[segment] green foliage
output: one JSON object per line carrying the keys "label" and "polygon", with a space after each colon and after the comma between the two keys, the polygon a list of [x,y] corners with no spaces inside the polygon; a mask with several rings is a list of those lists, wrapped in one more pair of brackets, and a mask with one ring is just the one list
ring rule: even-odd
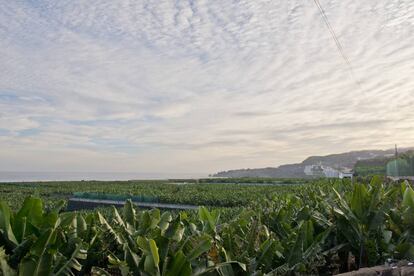
{"label": "green foliage", "polygon": [[[322,180],[310,184],[298,186],[257,186],[247,187],[228,184],[190,184],[186,191],[200,190],[190,196],[212,200],[217,186],[222,193],[219,200],[233,200],[233,193],[240,197],[237,202],[250,200],[244,207],[231,209],[231,215],[216,208],[200,207],[196,215],[185,212],[162,212],[158,210],[137,210],[132,201],[127,200],[122,210],[112,208],[85,213],[61,211],[62,204],[47,205],[39,198],[27,197],[16,211],[12,211],[5,202],[0,201],[0,275],[188,275],[246,275],[329,274],[347,271],[351,267],[363,267],[382,263],[388,258],[414,260],[414,190],[409,183],[385,183],[380,177],[373,177],[370,182],[356,183]],[[167,191],[178,186],[171,184],[157,184],[153,187],[147,187],[147,193],[161,187]],[[245,195],[236,190],[228,190],[228,186],[246,192],[251,192],[256,198],[249,194]],[[187,198],[178,192],[177,201]]]}
{"label": "green foliage", "polygon": [[159,202],[159,197],[140,195],[129,195],[101,193],[83,192],[76,192],[72,194],[74,198],[93,199],[105,200],[124,201],[128,199],[138,202]]}
{"label": "green foliage", "polygon": [[414,176],[414,156],[403,156],[395,160],[393,160],[387,163],[386,169],[387,171],[387,175],[398,177],[399,176]]}
{"label": "green foliage", "polygon": [[1,209],[0,215],[3,219],[0,228],[2,235],[2,243],[9,257],[8,263],[12,269],[17,270],[20,275],[51,275],[52,273],[56,275],[72,275],[74,271],[81,271],[81,266],[79,260],[86,259],[86,251],[87,247],[82,242],[80,230],[76,227],[78,219],[78,214],[72,213],[65,217],[66,214],[59,215],[58,209],[48,212],[44,212],[42,200],[36,198],[28,197],[24,202],[22,208],[16,213],[12,213],[4,203],[0,202]]}
{"label": "green foliage", "polygon": [[9,259],[5,251],[1,246],[0,249],[0,275],[11,276],[12,276],[16,275],[16,271],[11,268],[8,263]]}
{"label": "green foliage", "polygon": [[254,201],[265,198],[269,199],[278,194],[300,189],[304,181],[294,180],[256,179],[220,179],[226,184],[214,183],[201,183],[197,184],[190,181],[175,182],[167,181],[83,181],[61,182],[19,183],[0,183],[0,200],[5,200],[14,211],[20,208],[25,198],[32,195],[41,198],[46,208],[50,209],[54,208],[57,202],[62,199],[67,200],[73,196],[84,197],[89,197],[98,199],[106,197],[110,199],[121,200],[129,199],[148,202],[175,203],[203,206],[226,207],[228,208],[249,206]]}
{"label": "green foliage", "polygon": [[391,158],[380,157],[382,158],[377,158],[362,160],[357,161],[355,165],[354,166],[354,171],[356,175],[361,176],[382,175],[386,175],[386,166],[388,161],[389,163],[390,159]]}
{"label": "green foliage", "polygon": [[402,154],[396,160],[394,157],[390,158],[377,158],[364,160],[360,160],[355,164],[354,169],[356,175],[361,176],[384,175],[392,176],[396,177],[403,176],[414,176],[414,151],[409,151]]}

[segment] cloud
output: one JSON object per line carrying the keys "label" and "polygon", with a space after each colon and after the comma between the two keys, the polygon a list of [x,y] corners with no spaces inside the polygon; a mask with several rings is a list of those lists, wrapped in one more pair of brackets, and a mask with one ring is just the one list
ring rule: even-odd
{"label": "cloud", "polygon": [[310,155],[376,147],[387,148],[395,143],[410,146],[414,113],[413,74],[414,4],[411,0],[393,1],[321,1],[363,88],[358,87],[350,75],[312,1],[224,1],[214,2],[202,0],[153,2],[124,0],[120,1],[100,0],[93,4],[83,1],[0,1],[0,146],[2,150],[0,165],[3,170],[67,170],[173,172],[212,172],[229,168],[273,166],[287,162],[297,162]]}

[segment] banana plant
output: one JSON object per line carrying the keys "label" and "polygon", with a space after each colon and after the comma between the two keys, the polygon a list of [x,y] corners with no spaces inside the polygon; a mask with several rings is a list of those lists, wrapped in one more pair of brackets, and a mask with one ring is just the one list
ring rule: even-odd
{"label": "banana plant", "polygon": [[[127,201],[122,209],[113,208],[84,213],[61,212],[62,204],[54,204],[54,208],[46,209],[40,199],[28,197],[16,212],[12,211],[5,202],[0,201],[0,275],[168,275],[282,275],[332,273],[331,266],[339,272],[350,270],[349,262],[355,255],[357,267],[381,263],[388,257],[414,260],[414,191],[410,183],[406,182],[401,185],[387,182],[379,178],[373,178],[370,183],[352,183],[348,181],[322,180],[305,186],[283,188],[283,194],[267,194],[259,200],[247,203],[241,192],[232,193],[225,199],[233,204],[245,201],[246,206],[226,210],[199,208],[198,213],[184,212],[170,213],[157,210],[137,210],[131,201]],[[206,200],[206,195],[200,194],[198,201]],[[222,200],[210,198],[211,202]],[[202,186],[207,191],[212,188]]]}
{"label": "banana plant", "polygon": [[73,275],[75,271],[79,271],[83,268],[79,261],[86,258],[86,246],[80,237],[81,233],[79,227],[84,228],[85,224],[78,227],[77,223],[78,219],[78,214],[73,213],[68,216],[58,214],[62,205],[48,212],[44,211],[42,200],[32,197],[27,197],[18,213],[13,213],[4,202],[0,202],[0,224],[1,238],[3,245],[9,254],[8,263],[12,268],[18,271],[18,274],[23,276],[30,275]]}
{"label": "banana plant", "polygon": [[386,251],[386,247],[390,240],[391,232],[385,229],[386,216],[387,212],[390,208],[389,200],[387,199],[392,197],[395,191],[392,188],[386,189],[379,178],[374,177],[369,185],[356,183],[353,187],[352,192],[346,192],[343,197],[334,189],[336,197],[336,205],[332,210],[335,217],[335,224],[338,237],[343,237],[351,253],[357,257],[359,267],[375,264],[380,258],[388,257]]}
{"label": "banana plant", "polygon": [[[216,226],[218,219],[217,213],[211,213],[205,208],[200,208],[199,213],[201,228],[188,221],[186,213],[181,213],[174,218],[167,211],[161,215],[159,210],[144,211],[137,214],[131,201],[127,201],[120,216],[117,209],[113,208],[113,227],[102,215],[98,214],[102,232],[113,244],[112,248],[122,247],[121,254],[111,253],[108,257],[109,267],[118,269],[123,276],[140,274],[151,275],[165,275],[169,276],[182,275],[206,274],[215,271],[229,271],[234,264],[244,268],[243,264],[234,261],[218,262],[213,253],[218,249],[213,237],[217,233]],[[102,274],[105,269],[95,267],[94,270]]]}
{"label": "banana plant", "polygon": [[409,259],[414,259],[414,190],[407,181],[401,184],[400,194],[402,199],[399,205],[391,209],[389,213],[389,226],[392,232],[394,242],[390,249],[395,255],[392,257],[398,259],[404,258]]}
{"label": "banana plant", "polygon": [[15,270],[9,266],[8,261],[9,257],[6,253],[4,249],[5,248],[0,247],[0,275],[10,276],[14,276],[17,274]]}

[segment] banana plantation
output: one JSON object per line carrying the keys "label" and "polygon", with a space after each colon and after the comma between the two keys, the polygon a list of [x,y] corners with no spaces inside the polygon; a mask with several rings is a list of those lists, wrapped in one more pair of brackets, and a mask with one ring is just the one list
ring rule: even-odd
{"label": "banana plantation", "polygon": [[[3,199],[0,203],[0,275],[169,275],[330,275],[384,263],[388,259],[414,261],[414,191],[409,182],[387,182],[378,177],[359,182],[321,180],[299,186],[295,185],[288,186],[244,187],[228,184],[193,184],[178,186],[147,183],[137,185],[138,193],[156,197],[161,200],[168,201],[167,194],[176,189],[191,190],[193,194],[175,192],[176,202],[205,205],[196,211],[164,212],[157,209],[143,210],[136,208],[131,200],[127,200],[123,208],[109,208],[90,211],[65,212],[66,198],[54,191],[53,204],[47,201],[53,196],[40,192],[28,197],[24,192],[33,187],[22,188],[16,196],[11,192],[3,193]],[[65,189],[64,195],[70,190],[69,186],[59,185]],[[14,198],[21,198],[23,193],[25,199],[20,202]],[[7,190],[7,184],[2,184],[1,189]]]}

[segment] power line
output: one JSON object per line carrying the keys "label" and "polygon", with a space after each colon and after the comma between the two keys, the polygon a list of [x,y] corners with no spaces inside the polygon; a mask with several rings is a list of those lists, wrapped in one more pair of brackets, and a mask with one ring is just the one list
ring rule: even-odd
{"label": "power line", "polygon": [[318,8],[323,19],[334,41],[336,45],[336,47],[339,53],[345,62],[347,66],[352,79],[354,80],[357,85],[361,90],[361,92],[363,92],[361,83],[360,82],[356,77],[353,68],[349,59],[345,53],[341,44],[332,26],[329,21],[327,16],[324,10],[319,1],[320,0],[314,0],[314,2]]}

